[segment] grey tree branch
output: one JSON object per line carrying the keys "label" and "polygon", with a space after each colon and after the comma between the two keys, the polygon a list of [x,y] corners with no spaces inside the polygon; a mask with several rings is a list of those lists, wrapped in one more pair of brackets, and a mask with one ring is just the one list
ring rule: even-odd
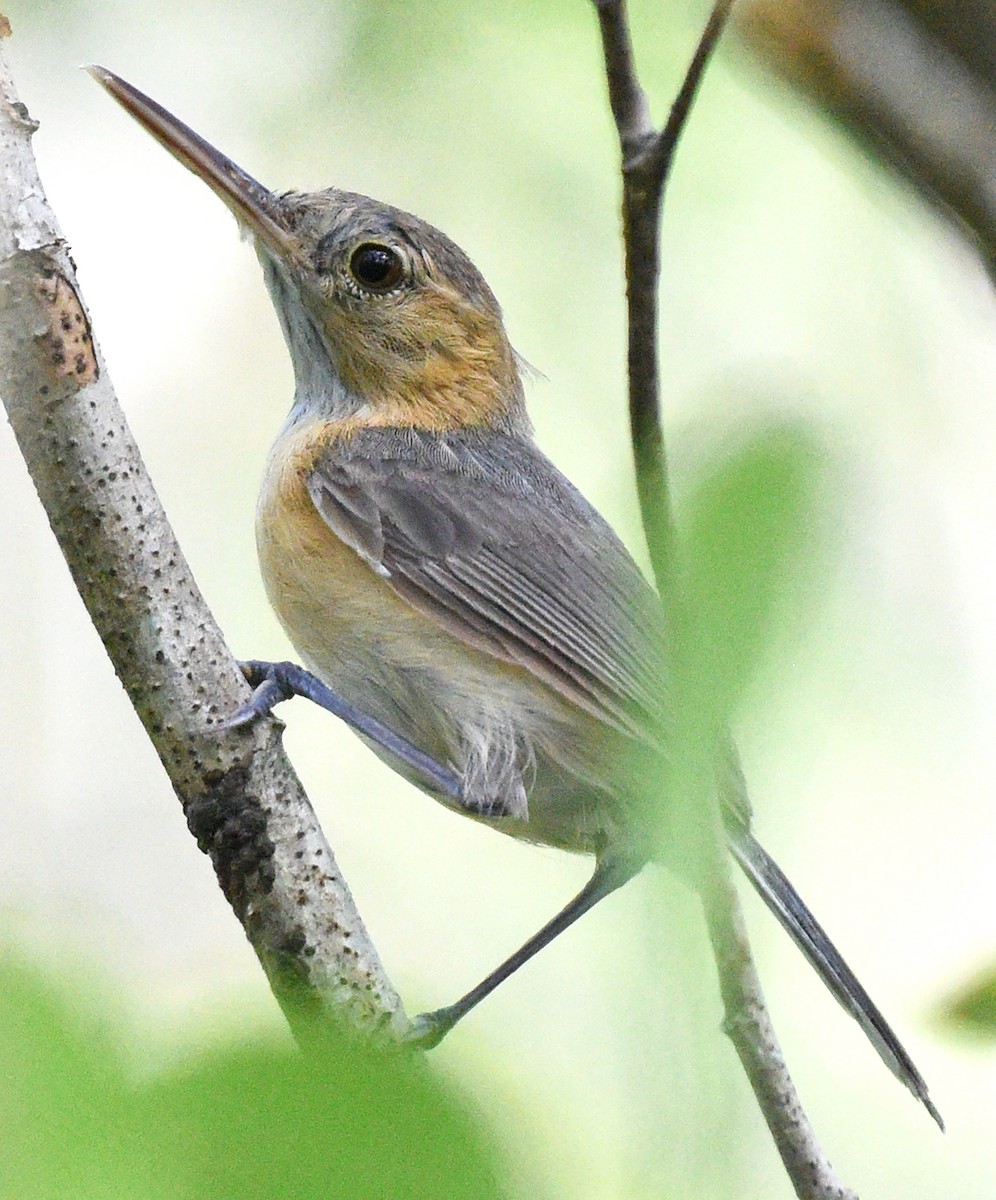
{"label": "grey tree branch", "polygon": [[128,696],[153,742],[200,846],[211,856],[218,878],[297,1037],[308,1037],[310,1011],[345,1016],[366,1027],[407,1028],[407,1018],[376,954],[312,808],[280,746],[280,722],[263,721],[250,729],[218,734],[211,728],[245,700],[249,690],[193,580],[115,397],[76,283],[73,263],[44,194],[29,143],[35,125],[17,96],[0,46],[0,393],[23,455],[71,573]]}
{"label": "grey tree branch", "polygon": [[806,96],[829,113],[880,162],[909,182],[973,241],[991,271],[996,274],[996,104],[996,8],[988,1],[938,5],[926,0],[826,0],[818,5],[805,0],[749,0],[738,13],[738,28],[749,44]]}
{"label": "grey tree branch", "polygon": [[[665,188],[674,153],[703,72],[727,18],[732,0],[717,0],[665,126],[659,133],[651,122],[646,97],[636,74],[624,0],[594,0],[599,18],[611,107],[616,121],[622,156],[624,245],[629,323],[628,365],[631,429],[641,511],[658,588],[667,607],[680,603],[679,567],[665,449],[661,427],[658,357],[658,298],[660,224]],[[856,1195],[842,1184],[824,1154],[799,1099],[774,1031],[755,967],[739,901],[726,856],[713,853],[711,886],[705,890],[704,907],[725,1010],[724,1027],[736,1050],[799,1200],[856,1200]]]}

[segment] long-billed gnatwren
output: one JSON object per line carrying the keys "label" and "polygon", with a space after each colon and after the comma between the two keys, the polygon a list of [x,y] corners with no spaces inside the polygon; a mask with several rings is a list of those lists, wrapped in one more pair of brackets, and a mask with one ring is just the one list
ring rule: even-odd
{"label": "long-billed gnatwren", "polygon": [[[302,691],[346,716],[384,759],[441,802],[512,836],[595,855],[595,874],[579,895],[516,953],[456,1004],[420,1018],[423,1039],[430,1044],[577,917],[652,861],[665,861],[699,887],[697,872],[669,841],[666,806],[646,803],[647,781],[665,778],[668,718],[663,608],[618,537],[533,443],[518,365],[492,291],[468,257],[446,236],[414,215],[337,188],[310,193],[271,193],[155,102],[107,70],[92,68],[93,75],[154,137],[216,192],[253,239],[293,362],[296,388],[291,411],[271,451],[256,515],[259,556],[269,600],[308,670],[252,664],[261,689],[236,721],[251,719],[290,691]],[[841,1004],[857,1019],[885,1062],[937,1118],[924,1081],[886,1021],[779,868],[753,836],[743,782],[732,747],[719,749],[716,788],[729,847],[752,883]]]}

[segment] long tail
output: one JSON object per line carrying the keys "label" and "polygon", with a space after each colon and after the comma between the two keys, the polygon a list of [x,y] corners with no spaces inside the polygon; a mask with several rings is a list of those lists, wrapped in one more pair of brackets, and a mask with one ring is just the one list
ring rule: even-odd
{"label": "long tail", "polygon": [[732,852],[754,887],[841,1005],[855,1018],[885,1063],[922,1103],[942,1130],[945,1124],[929,1096],[926,1083],[886,1020],[780,868],[745,827],[729,822],[727,830]]}

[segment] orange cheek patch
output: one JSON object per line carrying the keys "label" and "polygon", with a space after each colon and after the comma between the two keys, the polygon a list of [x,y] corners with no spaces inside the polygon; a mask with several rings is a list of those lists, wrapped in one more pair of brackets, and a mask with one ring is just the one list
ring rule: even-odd
{"label": "orange cheek patch", "polygon": [[[326,335],[335,347],[337,362],[344,384],[370,407],[362,425],[418,427],[439,432],[500,422],[520,392],[514,357],[498,317],[482,313],[442,288],[416,294],[395,305],[371,303],[369,310],[361,313],[354,310],[338,312],[326,324]],[[354,422],[349,418],[339,424],[341,437]]]}

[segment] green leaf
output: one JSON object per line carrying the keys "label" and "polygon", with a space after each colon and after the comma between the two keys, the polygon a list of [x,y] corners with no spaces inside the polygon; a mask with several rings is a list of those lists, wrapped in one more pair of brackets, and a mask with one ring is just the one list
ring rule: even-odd
{"label": "green leaf", "polygon": [[990,1038],[996,1038],[996,964],[981,973],[945,1002],[941,1014],[944,1021],[958,1032],[980,1035]]}
{"label": "green leaf", "polygon": [[782,427],[763,431],[737,451],[715,464],[694,490],[682,518],[683,592],[678,614],[678,650],[695,710],[715,725],[725,725],[778,630],[790,589],[809,566],[809,551],[814,540],[816,485],[820,459],[810,438],[798,428]]}
{"label": "green leaf", "polygon": [[122,1047],[105,1018],[100,1019],[33,972],[7,966],[0,970],[0,1122],[0,1196],[20,1200],[129,1200],[221,1200],[418,1197],[452,1200],[488,1200],[504,1195],[488,1137],[420,1055],[374,1048],[351,1031],[323,1028],[320,1049],[299,1053],[293,1047],[251,1044],[214,1051],[144,1087],[129,1079]]}
{"label": "green leaf", "polygon": [[[814,535],[819,457],[810,438],[797,428],[784,427],[762,430],[743,446],[712,464],[679,512],[679,555],[668,606],[671,635],[667,777],[658,779],[648,770],[646,800],[651,819],[658,819],[663,845],[684,845],[681,854],[697,859],[714,836],[709,798],[715,795],[719,762],[736,707],[782,626],[789,595],[809,568]],[[668,797],[666,809],[659,804],[661,795]]]}

